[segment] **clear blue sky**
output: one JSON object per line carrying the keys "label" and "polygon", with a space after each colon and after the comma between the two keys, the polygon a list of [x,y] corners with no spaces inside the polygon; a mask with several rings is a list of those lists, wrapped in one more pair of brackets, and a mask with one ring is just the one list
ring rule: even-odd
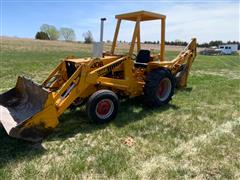
{"label": "clear blue sky", "polygon": [[[33,38],[41,25],[45,23],[53,25],[58,28],[63,27],[69,27],[74,29],[77,35],[77,40],[82,40],[82,33],[88,30],[92,31],[95,40],[99,40],[100,18],[105,16],[108,20],[105,24],[104,40],[112,40],[116,21],[115,23],[114,15],[122,13],[140,10],[147,10],[167,15],[166,40],[176,40],[176,39],[188,41],[192,37],[197,37],[199,42],[206,42],[212,40],[239,40],[239,0],[209,0],[211,1],[201,0],[194,1],[186,0],[163,0],[159,1],[149,0],[96,0],[89,1],[85,0],[42,0],[1,0],[1,35],[6,36],[12,36]],[[160,25],[156,22],[146,23],[142,24],[142,41],[147,40],[159,40]],[[130,41],[134,25],[129,23],[125,23],[118,39]]]}

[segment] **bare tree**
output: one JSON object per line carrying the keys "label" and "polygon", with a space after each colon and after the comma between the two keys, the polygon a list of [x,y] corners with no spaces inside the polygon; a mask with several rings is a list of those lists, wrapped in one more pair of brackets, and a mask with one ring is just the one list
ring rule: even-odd
{"label": "bare tree", "polygon": [[70,28],[66,28],[64,27],[60,29],[60,33],[62,37],[63,37],[65,41],[71,41],[75,40],[76,36],[74,30]]}
{"label": "bare tree", "polygon": [[93,37],[91,31],[86,31],[88,32],[83,33],[84,41],[86,43],[92,43],[93,41]]}
{"label": "bare tree", "polygon": [[59,38],[59,33],[56,27],[52,25],[44,24],[43,24],[40,28],[41,31],[47,33],[51,41],[52,40],[58,40]]}

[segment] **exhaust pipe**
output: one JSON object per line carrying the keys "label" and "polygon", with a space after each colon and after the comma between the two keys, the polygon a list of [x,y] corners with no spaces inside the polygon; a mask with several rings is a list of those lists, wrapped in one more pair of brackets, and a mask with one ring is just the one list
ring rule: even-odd
{"label": "exhaust pipe", "polygon": [[103,42],[103,38],[104,26],[104,21],[106,21],[106,18],[101,18],[101,22],[100,33],[100,42]]}
{"label": "exhaust pipe", "polygon": [[100,58],[103,57],[103,39],[104,25],[104,21],[106,21],[106,18],[101,18],[100,31],[100,42],[97,42],[93,43],[93,45],[92,56],[96,58]]}

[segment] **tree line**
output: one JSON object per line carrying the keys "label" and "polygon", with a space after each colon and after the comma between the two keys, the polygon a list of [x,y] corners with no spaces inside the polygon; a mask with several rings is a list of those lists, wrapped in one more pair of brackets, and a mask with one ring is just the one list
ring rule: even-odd
{"label": "tree line", "polygon": [[[71,28],[63,27],[58,30],[54,25],[42,24],[44,25],[40,26],[40,31],[36,33],[35,38],[35,39],[48,40],[58,40],[61,38],[65,40],[66,41],[74,41],[76,40],[76,36],[75,31]],[[238,44],[238,49],[240,49],[240,42],[238,41],[230,41],[224,42],[220,40],[215,40],[217,41],[211,41],[207,43],[203,43],[197,44],[198,47],[202,47],[209,48],[207,47],[217,46],[217,47],[222,44]],[[84,39],[84,43],[92,43],[94,40],[91,31],[88,31],[82,34],[82,35]],[[186,46],[188,43],[189,42],[178,40],[174,40],[176,41],[165,41],[165,44],[168,45]],[[145,41],[142,43],[147,44],[160,44],[160,42],[158,41]]]}
{"label": "tree line", "polygon": [[[60,38],[65,40],[66,41],[74,41],[76,40],[76,36],[75,31],[71,28],[63,27],[58,30],[54,25],[53,25],[44,24],[40,26],[40,31],[36,33],[35,38],[35,39],[46,40],[59,40]],[[83,32],[84,42],[87,43],[92,43],[93,41],[93,36],[91,32],[92,31],[88,31],[84,33]]]}
{"label": "tree line", "polygon": [[[199,47],[203,47],[208,48],[213,46],[217,46],[218,47],[219,45],[226,44],[238,44],[238,49],[240,49],[240,42],[238,41],[230,41],[224,42],[220,40],[215,40],[217,41],[211,41],[207,43],[198,43],[197,46]],[[178,40],[174,40],[176,41],[165,41],[165,44],[168,45],[186,46],[188,43],[189,42]],[[144,44],[158,44],[161,42],[157,41],[144,41]]]}

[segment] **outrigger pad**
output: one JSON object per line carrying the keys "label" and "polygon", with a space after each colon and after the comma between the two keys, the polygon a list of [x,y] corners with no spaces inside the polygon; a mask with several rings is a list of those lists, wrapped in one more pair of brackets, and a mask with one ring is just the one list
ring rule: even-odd
{"label": "outrigger pad", "polygon": [[[18,77],[18,79],[15,87],[6,92],[2,94],[0,94],[0,121],[9,135],[14,137],[21,138],[22,138],[20,134],[20,129],[21,125],[34,116],[34,115],[43,110],[46,100],[47,102],[48,95],[48,91],[32,81],[23,77]],[[23,130],[22,128],[21,131]]]}

